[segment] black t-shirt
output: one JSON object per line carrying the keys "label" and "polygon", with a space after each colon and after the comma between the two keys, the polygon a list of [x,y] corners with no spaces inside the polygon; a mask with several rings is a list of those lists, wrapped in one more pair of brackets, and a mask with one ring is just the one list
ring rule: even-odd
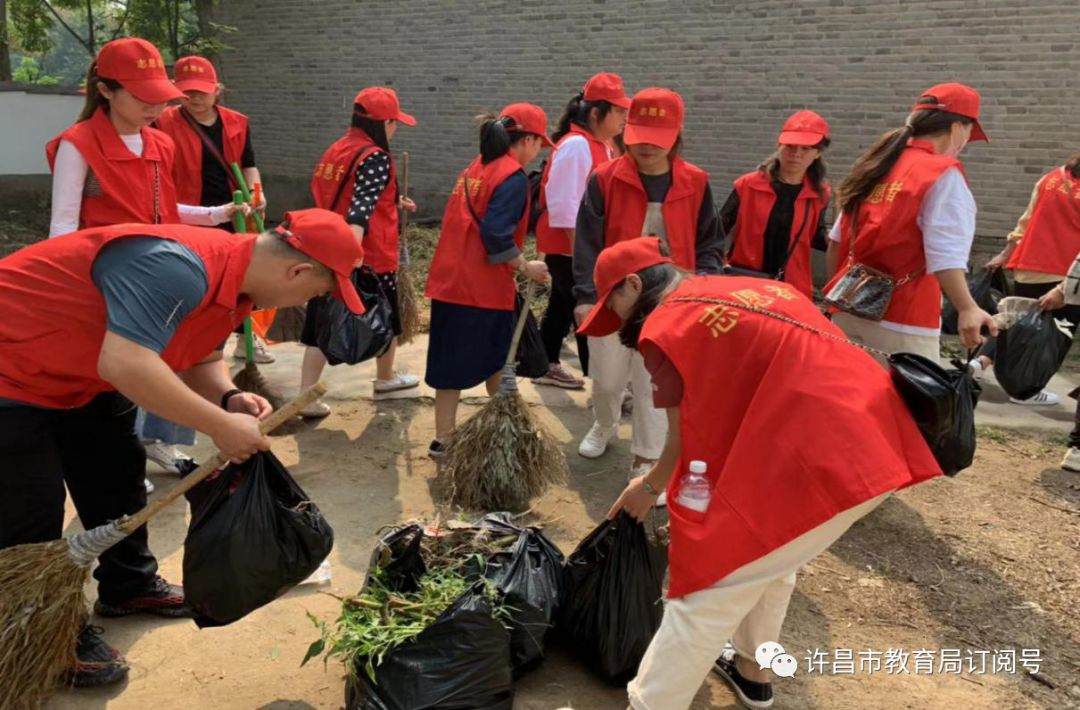
{"label": "black t-shirt", "polygon": [[[229,175],[221,164],[204,145],[201,170],[202,180],[201,206],[218,206],[232,201],[232,194],[229,184]],[[202,130],[218,148],[224,157],[223,138],[223,124],[219,117],[214,124],[208,126],[200,124]],[[250,127],[246,133],[244,146],[240,160],[241,168],[255,167],[255,159],[251,141]]]}
{"label": "black t-shirt", "polygon": [[[776,274],[785,264],[785,260],[791,247],[793,224],[804,231],[809,227],[802,223],[806,215],[795,215],[796,200],[802,189],[802,184],[788,184],[775,179],[771,184],[777,199],[771,212],[764,232],[763,247],[763,271]],[[807,238],[806,233],[800,238]]]}

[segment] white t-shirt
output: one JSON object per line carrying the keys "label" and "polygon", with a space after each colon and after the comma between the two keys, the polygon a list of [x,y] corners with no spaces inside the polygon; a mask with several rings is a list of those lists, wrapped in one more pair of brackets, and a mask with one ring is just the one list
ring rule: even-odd
{"label": "white t-shirt", "polygon": [[[931,274],[950,269],[967,269],[970,252],[974,239],[977,209],[974,198],[959,168],[951,167],[941,174],[927,192],[920,207],[917,223],[923,234],[923,245],[926,262],[927,273]],[[935,336],[940,334],[940,328],[926,328],[883,320],[879,323],[883,328],[909,334]],[[834,222],[828,238],[834,242],[841,242],[841,221],[847,217],[842,217]]]}
{"label": "white t-shirt", "polygon": [[584,135],[574,134],[565,138],[554,153],[545,190],[545,197],[548,213],[549,225],[554,228],[573,229],[576,225],[577,213],[587,186],[588,177],[594,166],[589,141]]}

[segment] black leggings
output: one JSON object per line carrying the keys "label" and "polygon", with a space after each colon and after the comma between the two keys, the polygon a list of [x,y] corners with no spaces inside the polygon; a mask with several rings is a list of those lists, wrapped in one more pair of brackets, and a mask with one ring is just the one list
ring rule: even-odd
{"label": "black leggings", "polygon": [[[575,324],[573,313],[576,303],[573,293],[572,257],[565,255],[550,254],[545,256],[551,278],[551,293],[546,311],[540,325],[541,335],[549,362],[553,364],[559,363],[562,344],[568,332]],[[588,374],[588,346],[586,337],[577,336],[578,355],[583,373]]]}

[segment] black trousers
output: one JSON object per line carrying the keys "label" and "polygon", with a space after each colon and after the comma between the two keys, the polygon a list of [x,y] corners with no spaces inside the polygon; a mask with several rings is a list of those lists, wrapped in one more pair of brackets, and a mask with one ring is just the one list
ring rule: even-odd
{"label": "black trousers", "polygon": [[[573,313],[576,303],[573,292],[572,256],[551,254],[545,256],[545,261],[548,266],[551,279],[551,293],[546,311],[540,324],[541,336],[550,364],[559,363],[562,344],[569,330],[576,326]],[[576,336],[579,360],[584,373],[588,374],[588,346],[586,337]]]}
{"label": "black trousers", "polygon": [[[136,407],[119,393],[103,393],[80,409],[54,410],[24,406],[0,407],[0,548],[59,539],[62,534],[66,484],[83,527],[89,529],[135,512],[146,504],[145,477],[145,451],[134,430]],[[141,593],[152,583],[158,564],[149,549],[145,525],[103,554],[93,575],[98,581],[100,601],[115,605]]]}

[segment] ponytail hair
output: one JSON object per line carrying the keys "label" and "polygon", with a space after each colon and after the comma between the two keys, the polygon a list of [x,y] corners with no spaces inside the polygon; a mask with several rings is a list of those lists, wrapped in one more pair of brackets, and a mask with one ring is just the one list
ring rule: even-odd
{"label": "ponytail hair", "polygon": [[593,109],[597,109],[596,120],[601,121],[609,114],[613,107],[611,103],[605,100],[591,101],[585,101],[583,91],[579,91],[569,102],[559,120],[556,129],[551,135],[551,140],[556,143],[570,132],[571,125],[577,125],[589,131],[589,117]]}
{"label": "ponytail hair", "polygon": [[367,110],[360,104],[356,102],[353,106],[351,122],[352,127],[356,128],[362,131],[380,148],[388,153],[390,151],[388,138],[386,134],[386,128],[385,121],[371,118],[365,115]]}
{"label": "ponytail hair", "polygon": [[1065,166],[1066,171],[1074,178],[1080,178],[1080,152],[1077,152],[1070,157],[1066,163]]}
{"label": "ponytail hair", "polygon": [[[837,189],[837,204],[841,212],[850,216],[854,214],[858,207],[895,165],[904,149],[912,138],[938,134],[950,129],[955,122],[964,125],[974,123],[973,119],[942,110],[930,109],[921,109],[910,113],[903,127],[883,134],[865,153],[856,160],[851,172]],[[918,102],[936,106],[937,101],[935,97],[923,97]]]}
{"label": "ponytail hair", "polygon": [[98,83],[104,83],[110,90],[115,91],[122,88],[121,84],[114,80],[97,76],[97,60],[91,62],[87,72],[86,81],[86,96],[84,104],[76,122],[82,122],[90,119],[99,108],[104,107],[107,111],[109,107],[109,101],[98,89]]}
{"label": "ponytail hair", "polygon": [[514,119],[508,116],[500,117],[490,113],[478,115],[475,120],[479,124],[481,161],[485,165],[505,155],[512,146],[521,140],[532,134],[520,131],[512,131],[508,129],[514,125]]}

